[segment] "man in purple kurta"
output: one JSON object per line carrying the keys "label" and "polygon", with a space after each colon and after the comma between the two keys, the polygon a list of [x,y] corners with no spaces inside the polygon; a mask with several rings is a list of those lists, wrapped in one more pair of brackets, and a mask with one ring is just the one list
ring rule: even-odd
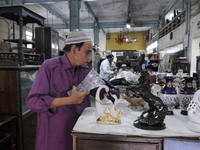
{"label": "man in purple kurta", "polygon": [[[78,118],[82,114],[83,109],[90,106],[90,94],[94,96],[96,91],[96,89],[86,92],[78,92],[75,87],[84,80],[90,70],[86,64],[91,60],[92,44],[91,39],[82,31],[76,31],[69,34],[66,41],[65,51],[65,55],[50,59],[45,60],[39,69],[34,83],[30,92],[26,100],[27,106],[33,111],[37,112],[37,124],[36,139],[36,143],[35,150],[73,150],[73,143],[72,139],[71,132]],[[115,93],[112,89],[111,92],[116,94],[119,98],[119,93]],[[71,89],[71,93],[69,96],[68,93]]]}

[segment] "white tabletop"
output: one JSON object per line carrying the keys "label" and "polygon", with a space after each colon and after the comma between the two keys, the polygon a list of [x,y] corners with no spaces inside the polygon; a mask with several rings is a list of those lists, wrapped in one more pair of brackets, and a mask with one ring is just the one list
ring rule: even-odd
{"label": "white tabletop", "polygon": [[166,115],[164,122],[166,125],[166,129],[162,130],[145,130],[137,128],[133,126],[133,122],[141,115],[142,111],[129,111],[126,115],[122,115],[122,117],[120,117],[121,123],[122,124],[116,125],[99,124],[95,122],[99,117],[96,111],[96,107],[89,107],[84,110],[82,114],[79,118],[76,124],[73,129],[73,132],[87,133],[104,134],[123,135],[130,136],[134,136],[155,137],[200,137],[200,133],[196,133],[192,131],[187,128],[188,116],[183,116],[185,115],[180,114],[181,109],[175,109],[174,111],[174,115]]}

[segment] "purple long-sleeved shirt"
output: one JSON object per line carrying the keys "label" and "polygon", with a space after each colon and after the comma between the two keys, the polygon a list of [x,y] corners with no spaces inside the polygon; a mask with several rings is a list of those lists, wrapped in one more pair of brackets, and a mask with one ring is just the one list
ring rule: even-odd
{"label": "purple long-sleeved shirt", "polygon": [[[29,94],[26,100],[27,107],[33,111],[37,112],[37,122],[36,141],[36,145],[35,150],[73,150],[73,142],[71,132],[78,118],[82,112],[85,107],[90,107],[90,95],[86,96],[81,104],[60,106],[56,108],[49,108],[53,100],[57,97],[65,97],[69,96],[67,92],[71,90],[72,86],[76,86],[83,81],[84,78],[86,77],[90,70],[88,66],[84,66],[81,70],[78,66],[75,73],[65,54],[62,56],[46,60],[41,66],[38,71],[35,81]],[[92,94],[94,97],[97,89],[95,89],[90,91],[91,96]],[[119,97],[119,93],[113,90],[109,91],[113,93]],[[104,93],[101,94],[104,95]]]}

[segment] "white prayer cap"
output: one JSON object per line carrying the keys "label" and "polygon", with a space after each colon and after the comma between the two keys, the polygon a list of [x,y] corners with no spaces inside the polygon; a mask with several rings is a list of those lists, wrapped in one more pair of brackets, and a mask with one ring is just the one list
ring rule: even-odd
{"label": "white prayer cap", "polygon": [[91,39],[84,31],[80,30],[76,29],[78,30],[71,31],[67,37],[66,41],[66,45],[72,44],[83,43],[81,42],[91,41]]}
{"label": "white prayer cap", "polygon": [[121,68],[122,67],[126,67],[126,64],[122,64]]}

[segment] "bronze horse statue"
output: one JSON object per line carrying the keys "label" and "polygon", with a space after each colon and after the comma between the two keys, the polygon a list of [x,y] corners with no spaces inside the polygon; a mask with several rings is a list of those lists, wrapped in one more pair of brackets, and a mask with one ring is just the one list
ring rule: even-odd
{"label": "bronze horse statue", "polygon": [[126,94],[129,98],[129,90],[140,96],[143,100],[147,102],[149,106],[149,109],[143,112],[137,120],[135,120],[134,125],[135,126],[139,128],[150,130],[158,130],[165,129],[165,125],[163,122],[167,113],[168,109],[168,108],[159,97],[156,96],[151,93],[150,82],[150,77],[149,73],[145,70],[141,70],[141,75],[139,79],[139,83],[134,87],[132,86],[128,86],[126,89]]}

